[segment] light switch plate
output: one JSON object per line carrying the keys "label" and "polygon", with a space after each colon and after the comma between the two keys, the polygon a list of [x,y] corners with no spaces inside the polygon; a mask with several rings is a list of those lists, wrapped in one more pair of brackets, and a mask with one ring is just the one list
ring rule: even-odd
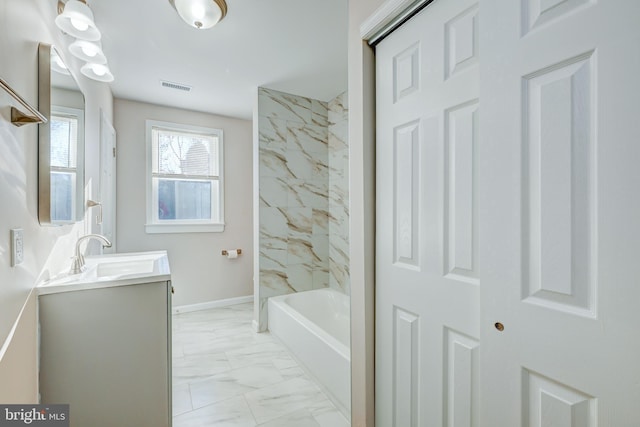
{"label": "light switch plate", "polygon": [[22,263],[24,259],[23,229],[10,229],[11,247],[11,266],[15,266]]}

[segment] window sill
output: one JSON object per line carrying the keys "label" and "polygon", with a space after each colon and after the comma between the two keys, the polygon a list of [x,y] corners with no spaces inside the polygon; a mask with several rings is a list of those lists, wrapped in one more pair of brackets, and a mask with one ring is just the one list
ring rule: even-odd
{"label": "window sill", "polygon": [[225,225],[224,223],[217,224],[145,224],[145,230],[147,234],[182,233],[219,233],[224,231]]}

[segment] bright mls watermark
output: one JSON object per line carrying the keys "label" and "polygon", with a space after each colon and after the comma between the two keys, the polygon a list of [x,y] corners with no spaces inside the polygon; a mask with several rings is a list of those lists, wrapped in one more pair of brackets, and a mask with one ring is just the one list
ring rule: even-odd
{"label": "bright mls watermark", "polygon": [[69,427],[69,404],[41,405],[4,405],[0,404],[0,427],[30,426],[49,427]]}

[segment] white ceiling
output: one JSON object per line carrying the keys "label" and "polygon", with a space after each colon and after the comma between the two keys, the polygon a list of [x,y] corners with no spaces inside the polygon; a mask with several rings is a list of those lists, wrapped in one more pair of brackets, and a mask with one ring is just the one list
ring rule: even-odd
{"label": "white ceiling", "polygon": [[[135,100],[235,117],[251,118],[258,85],[316,99],[327,101],[347,89],[347,0],[227,0],[228,12],[226,18],[211,29],[198,31],[183,22],[167,0],[88,0],[97,25],[103,34],[102,45],[116,80],[110,84],[115,97]],[[194,87],[190,93],[161,87],[161,79]]]}

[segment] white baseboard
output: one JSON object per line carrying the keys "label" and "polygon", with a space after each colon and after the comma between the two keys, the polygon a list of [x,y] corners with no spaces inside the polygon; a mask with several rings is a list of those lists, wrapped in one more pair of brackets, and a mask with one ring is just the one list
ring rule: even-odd
{"label": "white baseboard", "polygon": [[247,295],[249,296],[238,297],[221,300],[218,300],[188,305],[177,306],[172,308],[172,313],[175,314],[191,312],[209,309],[213,308],[217,308],[229,306],[243,303],[252,302],[254,298],[253,295]]}

